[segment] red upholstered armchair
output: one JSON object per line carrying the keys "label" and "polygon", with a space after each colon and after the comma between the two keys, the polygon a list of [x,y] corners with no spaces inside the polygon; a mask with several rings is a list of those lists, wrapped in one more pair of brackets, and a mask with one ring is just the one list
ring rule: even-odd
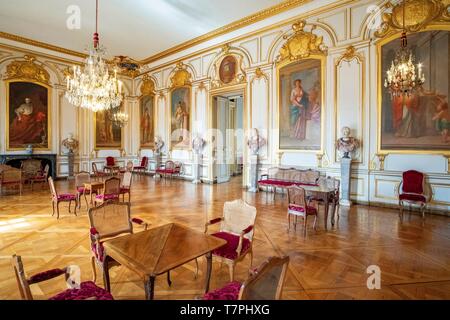
{"label": "red upholstered armchair", "polygon": [[168,177],[173,178],[173,176],[182,174],[181,173],[182,167],[182,163],[178,161],[167,160],[161,167],[156,169],[156,174],[160,175],[161,179],[163,176],[164,178]]}
{"label": "red upholstered armchair", "polygon": [[114,157],[109,156],[107,157],[106,158],[106,166],[115,166],[115,161]]}
{"label": "red upholstered armchair", "polygon": [[52,197],[52,217],[55,213],[55,206],[56,204],[57,219],[59,219],[59,204],[62,202],[69,202],[69,214],[71,211],[71,206],[72,200],[75,204],[74,213],[76,217],[76,211],[78,204],[78,198],[77,194],[68,193],[60,194],[57,191],[54,184],[52,177],[49,177],[48,180]]}
{"label": "red upholstered armchair", "polygon": [[403,218],[403,211],[405,203],[419,205],[423,218],[425,216],[425,212],[426,206],[430,199],[429,198],[425,191],[426,184],[425,183],[425,177],[423,173],[418,171],[410,170],[403,173],[402,177],[402,181],[398,187],[399,202],[400,212],[400,218]]}
{"label": "red upholstered armchair", "polygon": [[94,205],[97,206],[97,204],[103,204],[104,202],[113,201],[118,201],[119,199],[120,191],[120,187],[121,183],[119,178],[116,177],[112,177],[105,180],[103,189],[103,193],[96,195],[96,196],[94,200]]}
{"label": "red upholstered armchair", "polygon": [[98,170],[97,164],[96,163],[92,163],[92,168],[93,174],[95,178],[102,178],[106,176],[107,175],[105,171],[104,172],[104,168],[102,171]]}
{"label": "red upholstered armchair", "polygon": [[307,220],[308,216],[315,216],[314,223],[314,230],[316,230],[316,225],[318,212],[317,208],[308,205],[306,197],[306,193],[305,189],[298,186],[291,186],[287,188],[288,200],[288,231],[290,228],[290,219],[291,215],[294,215],[294,231],[297,223],[297,217],[299,216],[304,219],[304,236],[306,236],[307,224]]}
{"label": "red upholstered armchair", "polygon": [[[54,269],[39,273],[34,275],[29,278],[26,277],[22,261],[21,256],[13,255],[12,262],[21,297],[25,300],[34,300],[30,289],[30,285],[38,283],[55,278],[62,275],[65,276],[66,281],[70,279],[70,268]],[[90,281],[80,283],[79,288],[74,288],[68,289],[50,298],[50,300],[87,300],[85,299],[94,300],[114,300],[111,294],[105,290],[95,285],[95,283]]]}
{"label": "red upholstered armchair", "polygon": [[241,199],[230,202],[225,202],[223,212],[223,217],[210,220],[205,226],[205,233],[207,233],[209,226],[220,222],[220,231],[212,234],[214,236],[226,240],[227,244],[212,252],[213,256],[218,260],[226,263],[229,267],[230,281],[232,282],[234,278],[234,271],[236,263],[244,259],[247,254],[250,254],[250,267],[251,269],[253,256],[252,251],[252,246],[254,231],[254,226],[257,212],[255,207],[249,205]]}
{"label": "red upholstered armchair", "polygon": [[31,188],[32,191],[33,189],[33,184],[36,183],[47,183],[47,181],[49,173],[49,165],[47,164],[44,169],[43,171],[37,172],[39,173],[35,176],[30,178]]}
{"label": "red upholstered armchair", "polygon": [[141,174],[145,174],[146,170],[147,172],[148,162],[148,158],[147,156],[143,156],[141,160],[140,165],[136,166],[134,166],[134,172]]}
{"label": "red upholstered armchair", "polygon": [[289,256],[283,257],[272,257],[265,261],[262,265],[252,272],[249,278],[242,284],[236,281],[229,283],[223,287],[207,293],[203,296],[203,300],[280,300],[289,261]]}

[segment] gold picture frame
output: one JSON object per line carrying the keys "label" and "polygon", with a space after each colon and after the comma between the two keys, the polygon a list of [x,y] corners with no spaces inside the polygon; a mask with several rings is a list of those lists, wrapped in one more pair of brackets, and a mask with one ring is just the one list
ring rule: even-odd
{"label": "gold picture frame", "polygon": [[[186,129],[189,136],[192,133],[190,131],[192,127],[192,87],[189,85],[185,85],[181,86],[177,86],[170,89],[169,94],[169,104],[170,112],[168,112],[168,125],[169,133],[168,131],[169,141],[169,150],[191,150],[190,136],[187,140],[176,143],[175,145],[176,141],[172,140],[172,136],[175,130],[177,130],[173,125],[175,115],[177,111],[176,100],[180,101],[179,98],[175,100],[174,98],[174,94],[179,91],[184,90],[188,91],[187,98],[188,102],[188,106],[183,111],[188,113],[188,120],[187,122],[188,128]],[[184,140],[187,137],[183,137]]]}
{"label": "gold picture frame", "polygon": [[[141,149],[149,149],[154,147],[155,128],[156,120],[155,122],[156,116],[156,102],[155,95],[153,94],[146,94],[139,97],[139,118],[140,122],[139,126],[140,148]],[[153,138],[148,142],[147,143],[143,142],[144,133],[143,128],[143,103],[145,99],[148,99],[152,101],[152,111],[151,118],[149,121],[149,125],[151,125],[151,131],[152,131],[151,135]]]}
{"label": "gold picture frame", "polygon": [[[120,145],[105,146],[101,146],[97,145],[99,144],[97,140],[97,129],[98,131],[97,124],[97,113],[99,112],[95,112],[94,115],[93,119],[94,137],[94,149],[95,151],[104,150],[123,150],[124,140],[124,128],[120,128],[120,134],[121,136],[120,141]],[[120,107],[121,110],[123,110],[123,103]],[[107,112],[105,111],[99,111],[102,112]],[[111,125],[114,126],[114,124]]]}

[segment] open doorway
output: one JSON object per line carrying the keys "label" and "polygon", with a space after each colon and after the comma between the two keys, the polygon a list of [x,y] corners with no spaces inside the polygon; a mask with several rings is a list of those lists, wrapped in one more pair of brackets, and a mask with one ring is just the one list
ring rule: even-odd
{"label": "open doorway", "polygon": [[230,94],[223,93],[212,97],[212,129],[216,129],[216,134],[214,134],[213,158],[215,159],[215,164],[213,168],[213,175],[215,183],[221,183],[228,182],[234,176],[242,176],[243,172],[244,148],[244,101],[243,92],[228,93]]}

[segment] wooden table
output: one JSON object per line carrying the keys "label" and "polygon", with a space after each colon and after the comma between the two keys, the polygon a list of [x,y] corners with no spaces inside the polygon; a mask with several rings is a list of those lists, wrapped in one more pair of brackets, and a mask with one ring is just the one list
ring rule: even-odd
{"label": "wooden table", "polygon": [[102,190],[104,186],[104,183],[102,182],[92,181],[88,183],[84,183],[84,188],[83,195],[85,198],[86,190],[89,190],[90,192],[90,203],[92,206],[93,202],[93,193],[94,193],[98,194],[100,190]]}
{"label": "wooden table", "polygon": [[105,241],[104,246],[106,253],[103,272],[105,289],[110,291],[110,284],[108,263],[113,260],[129,268],[143,278],[144,282],[146,299],[154,299],[154,284],[156,276],[160,275],[206,254],[207,262],[206,287],[205,292],[209,291],[209,286],[212,268],[212,251],[226,244],[225,240],[214,237],[195,230],[190,229],[177,224],[172,223],[145,231],[120,237]]}
{"label": "wooden table", "polygon": [[120,168],[121,167],[117,165],[111,166],[106,165],[105,167],[104,165],[104,170],[109,171],[107,172],[111,175],[115,175],[114,174],[119,172]]}
{"label": "wooden table", "polygon": [[334,225],[335,220],[334,214],[336,203],[334,198],[335,190],[336,189],[325,186],[318,185],[318,186],[303,185],[299,187],[304,188],[308,196],[311,196],[317,199],[321,199],[324,203],[325,208],[324,223],[325,228],[327,231],[328,214],[330,201],[332,205],[332,210],[333,216],[332,214],[331,221],[332,225]]}

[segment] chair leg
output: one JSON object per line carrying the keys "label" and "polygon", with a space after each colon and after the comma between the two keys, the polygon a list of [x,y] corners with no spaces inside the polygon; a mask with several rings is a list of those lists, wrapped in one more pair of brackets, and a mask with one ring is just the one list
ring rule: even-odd
{"label": "chair leg", "polygon": [[313,227],[314,230],[318,230],[316,229],[317,217],[317,213],[315,216]]}
{"label": "chair leg", "polygon": [[60,202],[59,201],[56,203],[57,213],[57,219],[59,219],[59,206]]}
{"label": "chair leg", "polygon": [[304,218],[304,236],[306,237],[307,222],[307,215],[305,215]]}
{"label": "chair leg", "polygon": [[290,215],[288,212],[288,232],[290,229]]}
{"label": "chair leg", "polygon": [[72,200],[70,200],[69,203],[69,213],[71,213],[71,206]]}
{"label": "chair leg", "polygon": [[425,217],[425,205],[422,205],[421,208],[422,219],[426,218]]}
{"label": "chair leg", "polygon": [[54,216],[55,212],[55,204],[53,200],[52,202],[52,218]]}
{"label": "chair leg", "polygon": [[229,265],[229,270],[230,282],[233,282],[234,280],[234,264],[229,264],[228,267]]}
{"label": "chair leg", "polygon": [[167,274],[167,281],[169,288],[171,286],[172,282],[170,278],[170,271],[168,271]]}
{"label": "chair leg", "polygon": [[97,276],[96,271],[96,264],[95,259],[96,259],[93,255],[91,258],[91,263],[93,276],[93,280],[92,280],[95,284]]}
{"label": "chair leg", "polygon": [[75,199],[75,200],[74,215],[77,216],[77,209],[78,203],[77,199]]}
{"label": "chair leg", "polygon": [[194,277],[194,279],[197,279],[198,277],[199,268],[198,259],[195,259],[196,267],[196,271]]}
{"label": "chair leg", "polygon": [[399,217],[402,221],[403,217],[403,205],[402,201],[399,201],[399,209],[400,211],[399,213]]}

